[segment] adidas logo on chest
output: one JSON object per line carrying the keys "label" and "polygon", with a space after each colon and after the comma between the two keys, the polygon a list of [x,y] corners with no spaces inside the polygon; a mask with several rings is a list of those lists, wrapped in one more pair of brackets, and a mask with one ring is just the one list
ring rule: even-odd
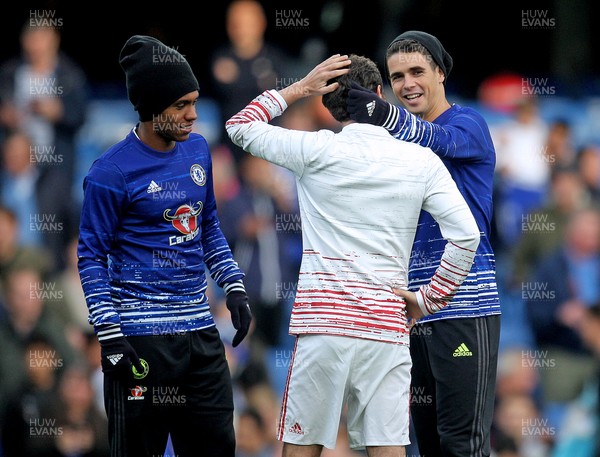
{"label": "adidas logo on chest", "polygon": [[153,193],[158,192],[162,190],[162,187],[159,185],[153,180],[152,180],[149,185],[146,192],[149,193]]}

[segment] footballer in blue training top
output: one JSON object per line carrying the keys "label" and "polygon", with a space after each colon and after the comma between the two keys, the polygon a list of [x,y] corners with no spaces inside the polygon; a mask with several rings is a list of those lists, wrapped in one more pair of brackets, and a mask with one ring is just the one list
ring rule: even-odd
{"label": "footballer in blue training top", "polygon": [[[443,161],[477,221],[480,232],[480,241],[470,272],[448,305],[437,313],[421,318],[412,330],[410,346],[412,359],[411,387],[433,401],[411,402],[411,412],[420,455],[431,456],[490,456],[490,443],[501,319],[501,307],[497,285],[495,255],[489,238],[493,213],[493,188],[496,153],[486,121],[475,109],[448,102],[444,85],[453,66],[453,59],[435,36],[419,30],[408,30],[396,37],[387,48],[385,56],[386,72],[393,92],[401,106],[394,106],[360,86],[349,90],[348,109],[354,120],[383,126],[396,138],[431,148]],[[423,210],[420,217],[409,265],[409,291],[416,291],[430,280],[440,262],[446,241],[432,216]]]}
{"label": "footballer in blue training top", "polygon": [[212,183],[211,157],[205,138],[192,132],[187,141],[177,143],[171,151],[159,152],[144,144],[133,129],[123,140],[112,147],[94,162],[84,182],[86,197],[82,215],[79,251],[81,272],[92,324],[99,329],[111,324],[119,324],[124,335],[153,335],[169,322],[178,333],[214,326],[206,295],[205,263],[219,286],[242,279],[243,275],[233,259],[228,245],[220,229]]}
{"label": "footballer in blue training top", "polygon": [[226,304],[237,332],[231,344],[236,347],[247,335],[252,318],[243,282],[244,274],[237,265],[220,227],[213,188],[211,155],[205,137],[192,131],[199,94],[197,80],[183,55],[153,37],[136,35],[127,41],[120,54],[120,63],[125,73],[129,98],[141,120],[123,140],[111,147],[94,162],[85,178],[78,250],[78,267],[92,325],[100,342],[111,457],[163,455],[170,435],[175,453],[180,456],[213,455],[233,457],[235,448],[232,385],[224,347],[214,321],[207,295],[207,272],[225,292]]}

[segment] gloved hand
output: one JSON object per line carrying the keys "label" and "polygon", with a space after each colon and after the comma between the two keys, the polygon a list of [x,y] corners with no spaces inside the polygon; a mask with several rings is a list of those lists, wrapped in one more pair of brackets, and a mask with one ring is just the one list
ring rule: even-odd
{"label": "gloved hand", "polygon": [[347,103],[347,109],[350,116],[355,121],[384,127],[390,132],[396,127],[399,116],[399,111],[397,107],[387,102],[371,91],[361,86],[354,81],[348,92]]}
{"label": "gloved hand", "polygon": [[233,326],[237,331],[233,339],[232,344],[233,347],[237,347],[248,333],[252,318],[252,315],[248,301],[248,297],[246,293],[238,291],[233,291],[226,295],[226,305],[230,312]]}
{"label": "gloved hand", "polygon": [[120,336],[106,340],[100,340],[101,352],[101,364],[103,373],[110,376],[123,377],[132,376],[132,371],[131,366],[133,365],[140,374],[145,371],[136,352],[124,336]]}

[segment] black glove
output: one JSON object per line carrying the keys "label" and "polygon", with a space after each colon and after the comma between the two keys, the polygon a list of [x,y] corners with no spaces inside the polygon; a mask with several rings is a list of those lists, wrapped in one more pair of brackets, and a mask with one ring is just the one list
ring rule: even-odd
{"label": "black glove", "polygon": [[132,364],[140,374],[145,371],[136,352],[124,336],[120,336],[106,340],[100,340],[101,352],[101,363],[103,374],[118,377],[133,377]]}
{"label": "black glove", "polygon": [[354,82],[348,92],[347,103],[347,109],[350,116],[354,121],[385,127],[388,131],[392,131],[397,125],[399,116],[399,111],[397,107],[387,102],[371,91]]}
{"label": "black glove", "polygon": [[226,305],[230,312],[233,326],[237,331],[232,342],[232,346],[234,347],[238,346],[248,333],[252,318],[252,315],[248,301],[248,297],[246,293],[237,291],[233,291],[226,295]]}

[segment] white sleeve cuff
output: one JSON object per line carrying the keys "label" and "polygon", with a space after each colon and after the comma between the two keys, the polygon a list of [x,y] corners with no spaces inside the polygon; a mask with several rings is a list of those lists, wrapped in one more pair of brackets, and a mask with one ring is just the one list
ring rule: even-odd
{"label": "white sleeve cuff", "polygon": [[229,295],[230,293],[237,292],[246,293],[245,287],[241,279],[230,283],[226,283],[223,285],[223,289],[226,295]]}
{"label": "white sleeve cuff", "polygon": [[432,314],[426,309],[425,304],[425,298],[421,288],[420,288],[415,292],[417,303],[421,311],[424,315],[424,316],[428,316]]}
{"label": "white sleeve cuff", "polygon": [[119,324],[109,324],[107,325],[103,325],[98,328],[96,332],[99,342],[107,341],[115,338],[124,337]]}

